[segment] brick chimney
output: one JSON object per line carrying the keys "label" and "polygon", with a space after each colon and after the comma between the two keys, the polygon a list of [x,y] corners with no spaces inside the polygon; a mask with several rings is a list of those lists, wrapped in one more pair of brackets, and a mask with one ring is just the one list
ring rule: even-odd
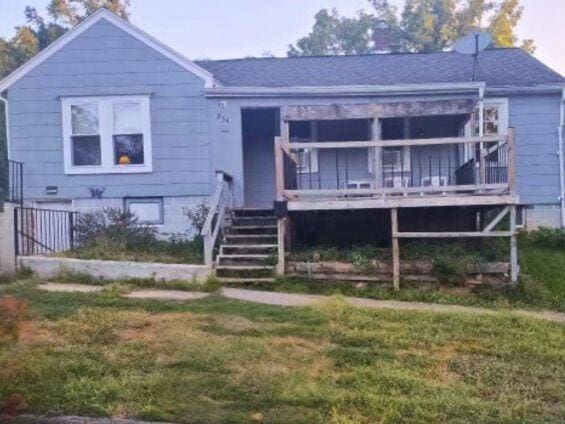
{"label": "brick chimney", "polygon": [[391,52],[391,47],[392,37],[390,29],[388,23],[384,20],[377,20],[374,27],[373,32],[373,40],[375,48],[376,53],[385,54]]}

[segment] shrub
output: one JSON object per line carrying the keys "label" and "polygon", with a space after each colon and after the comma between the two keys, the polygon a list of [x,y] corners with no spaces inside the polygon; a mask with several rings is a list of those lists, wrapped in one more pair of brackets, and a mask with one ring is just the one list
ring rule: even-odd
{"label": "shrub", "polygon": [[189,221],[191,229],[196,233],[196,236],[200,235],[210,210],[209,204],[205,202],[202,202],[192,208],[188,209],[188,208],[184,209],[184,213],[187,217]]}
{"label": "shrub", "polygon": [[12,340],[17,340],[19,335],[19,323],[27,317],[27,312],[28,304],[27,300],[19,300],[11,296],[4,296],[0,301],[0,336],[11,336]]}
{"label": "shrub", "polygon": [[537,245],[541,247],[545,247],[555,249],[565,249],[565,229],[540,227],[538,230],[528,233],[525,237],[533,242]]}
{"label": "shrub", "polygon": [[438,256],[433,259],[433,271],[440,283],[459,284],[465,283],[466,279],[466,273],[468,262],[465,258],[459,258],[447,256]]}
{"label": "shrub", "polygon": [[155,227],[147,225],[140,224],[137,216],[133,213],[116,208],[105,208],[92,212],[81,214],[77,220],[76,229],[76,233],[81,246],[106,245],[121,246],[125,248],[137,245],[155,242],[157,233]]}

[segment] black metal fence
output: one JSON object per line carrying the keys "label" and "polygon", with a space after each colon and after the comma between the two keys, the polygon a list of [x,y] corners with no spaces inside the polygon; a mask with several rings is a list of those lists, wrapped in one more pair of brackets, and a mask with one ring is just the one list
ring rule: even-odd
{"label": "black metal fence", "polygon": [[[464,159],[464,144],[455,144],[446,146],[414,146],[407,152],[401,148],[383,149],[381,159],[376,161],[369,156],[366,148],[335,148],[319,149],[315,154],[307,149],[293,151],[299,160],[298,166],[286,157],[284,163],[285,189],[311,190],[332,189],[385,188],[433,187],[490,184],[503,184],[508,182],[508,153],[507,144],[487,146],[481,159],[479,150],[476,158]],[[368,161],[372,161],[374,169],[369,169]]]}
{"label": "black metal fence", "polygon": [[0,201],[13,202],[23,205],[23,163],[15,161],[9,160],[7,162],[7,169],[0,169]]}
{"label": "black metal fence", "polygon": [[72,249],[79,244],[76,229],[76,224],[80,213],[72,211],[55,210],[21,207],[16,207],[14,211],[15,235],[15,250],[17,256],[25,256],[60,252]]}

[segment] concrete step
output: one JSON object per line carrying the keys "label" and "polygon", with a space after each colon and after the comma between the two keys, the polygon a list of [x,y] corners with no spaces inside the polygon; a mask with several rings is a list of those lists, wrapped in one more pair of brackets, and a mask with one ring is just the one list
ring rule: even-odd
{"label": "concrete step", "polygon": [[274,254],[221,254],[217,256],[217,264],[221,266],[222,265],[272,265],[276,258]]}
{"label": "concrete step", "polygon": [[224,244],[220,246],[220,255],[228,255],[251,254],[276,254],[278,246],[275,244]]}
{"label": "concrete step", "polygon": [[246,278],[226,277],[218,277],[219,281],[225,284],[238,284],[255,283],[266,282],[270,283],[275,281],[275,279],[271,277],[253,278]]}
{"label": "concrete step", "polygon": [[277,218],[273,216],[260,216],[252,217],[254,216],[248,217],[244,216],[242,217],[233,217],[231,220],[231,224],[234,226],[262,225],[272,225],[277,226]]}
{"label": "concrete step", "polygon": [[265,208],[239,208],[237,209],[232,209],[232,215],[237,218],[242,217],[273,217],[273,210]]}
{"label": "concrete step", "polygon": [[233,226],[234,225],[227,227],[227,233],[231,234],[252,235],[266,234],[269,235],[277,235],[277,226],[261,225],[249,225],[241,226],[243,225]]}
{"label": "concrete step", "polygon": [[235,244],[239,245],[244,244],[277,244],[277,235],[271,235],[259,234],[251,235],[231,234],[227,234],[224,236],[225,242],[222,244]]}
{"label": "concrete step", "polygon": [[274,276],[275,266],[269,265],[220,265],[215,267],[217,277],[240,278],[266,278]]}

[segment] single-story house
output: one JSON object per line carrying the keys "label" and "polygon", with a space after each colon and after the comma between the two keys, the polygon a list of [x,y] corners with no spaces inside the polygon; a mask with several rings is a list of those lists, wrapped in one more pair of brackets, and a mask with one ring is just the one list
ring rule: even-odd
{"label": "single-story house", "polygon": [[[356,237],[378,232],[400,237],[434,236],[439,231],[469,231],[469,237],[492,230],[506,212],[514,216],[512,225],[561,227],[564,223],[563,141],[565,78],[521,49],[487,49],[475,57],[455,52],[192,61],[105,9],[99,10],[0,82],[0,92],[8,107],[9,159],[23,164],[23,190],[25,203],[36,207],[81,210],[111,206],[129,208],[166,233],[186,232],[187,222],[182,210],[206,201],[214,206],[205,228],[209,261],[221,226],[235,209],[244,223],[257,223],[257,218],[275,216],[275,234],[246,234],[260,225],[245,225],[233,234],[232,244],[279,245],[292,242],[315,243],[333,232]],[[378,222],[386,222],[387,231],[378,229]],[[325,227],[323,236],[313,230]],[[347,223],[363,228],[351,230]]]}

